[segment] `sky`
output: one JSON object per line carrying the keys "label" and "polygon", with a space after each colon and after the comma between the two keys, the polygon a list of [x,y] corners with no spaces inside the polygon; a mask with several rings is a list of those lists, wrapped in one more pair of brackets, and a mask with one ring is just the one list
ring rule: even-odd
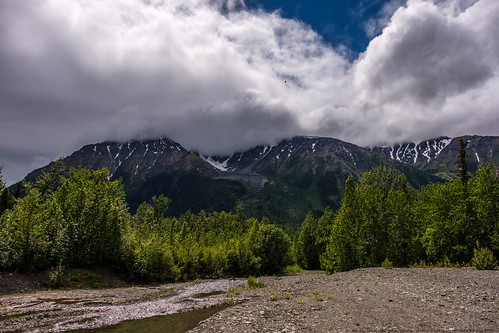
{"label": "sky", "polygon": [[0,163],[4,179],[9,185],[21,179],[30,171],[90,143],[168,137],[189,149],[205,154],[223,155],[297,135],[329,136],[364,146],[424,140],[441,136],[478,135],[499,135],[499,0],[352,0],[340,1],[252,0],[0,0]]}

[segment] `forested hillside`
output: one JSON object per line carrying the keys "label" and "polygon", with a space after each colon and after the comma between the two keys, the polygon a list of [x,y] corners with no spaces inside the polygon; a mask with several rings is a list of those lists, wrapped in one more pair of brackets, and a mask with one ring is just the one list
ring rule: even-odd
{"label": "forested hillside", "polygon": [[374,266],[401,267],[424,264],[451,265],[473,265],[479,268],[494,269],[499,252],[499,176],[492,165],[480,166],[475,176],[468,173],[465,159],[460,162],[460,178],[444,183],[430,184],[418,190],[410,185],[404,174],[395,169],[384,166],[365,172],[358,181],[349,175],[345,185],[345,194],[337,211],[328,208],[318,219],[310,212],[297,231],[284,231],[265,216],[260,220],[245,216],[242,206],[231,212],[186,212],[179,217],[166,216],[172,200],[161,195],[141,204],[133,215],[128,209],[121,180],[110,180],[107,169],[93,171],[82,168],[72,168],[66,176],[61,160],[49,172],[42,172],[35,182],[26,185],[24,198],[18,198],[2,183],[0,227],[0,270],[27,272],[52,269],[50,276],[55,282],[66,267],[108,266],[136,281],[173,281],[206,277],[239,276],[281,273],[294,262],[307,269],[322,269],[331,272]]}

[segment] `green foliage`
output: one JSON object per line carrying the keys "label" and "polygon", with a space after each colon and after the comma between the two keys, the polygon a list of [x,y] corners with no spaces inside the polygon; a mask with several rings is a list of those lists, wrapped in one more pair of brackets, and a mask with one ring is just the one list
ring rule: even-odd
{"label": "green foliage", "polygon": [[33,188],[26,197],[18,201],[17,205],[11,210],[6,211],[0,218],[0,264],[1,268],[9,270],[19,270],[23,272],[29,272],[38,269],[44,268],[51,264],[51,256],[52,246],[49,231],[52,225],[57,224],[57,207],[50,202],[44,202],[41,198],[40,192]]}
{"label": "green foliage", "polygon": [[[62,175],[60,163],[56,163],[51,171],[42,174],[34,184],[26,186],[26,195],[0,217],[0,269],[28,272],[55,267],[113,266],[119,268],[133,279],[144,282],[157,281],[169,281],[226,276],[247,276],[251,274],[270,274],[281,273],[290,263],[291,252],[289,236],[279,227],[269,224],[268,220],[245,219],[241,206],[236,212],[186,213],[179,218],[168,217],[167,213],[171,200],[164,196],[153,197],[150,203],[143,203],[132,217],[128,212],[123,189],[119,181],[110,181],[108,170],[70,169],[66,176]],[[50,272],[48,286],[57,286],[59,269]]]}
{"label": "green foliage", "polygon": [[358,208],[358,192],[356,183],[351,175],[347,180],[345,186],[345,193],[338,214],[334,220],[331,231],[330,239],[325,252],[321,257],[321,265],[327,272],[342,271],[359,267],[357,251],[361,250],[362,244],[358,243],[362,225],[362,219],[361,212]]}
{"label": "green foliage", "polygon": [[357,184],[352,177],[347,180],[342,204],[332,224],[331,232],[325,252],[321,256],[322,268],[330,272],[382,265],[385,259],[392,263],[394,267],[406,266],[419,262],[427,262],[429,266],[454,267],[468,264],[472,258],[476,241],[492,250],[492,254],[497,256],[499,250],[499,178],[491,164],[479,167],[475,177],[471,177],[464,182],[459,179],[440,184],[431,184],[418,191],[410,187],[404,177],[396,171],[381,167],[365,173]]}
{"label": "green foliage", "polygon": [[265,275],[281,274],[284,270],[292,261],[290,253],[291,253],[291,241],[289,237],[282,229],[275,225],[269,224],[262,224],[257,230],[251,243],[252,252],[260,259],[260,274]]}
{"label": "green foliage", "polygon": [[0,215],[5,211],[8,209],[12,209],[14,206],[16,201],[14,196],[12,192],[11,192],[9,188],[5,188],[2,190],[0,190]]}
{"label": "green foliage", "polygon": [[[233,213],[219,212],[193,214],[188,211],[178,219],[162,216],[158,222],[152,205],[142,204],[124,232],[123,243],[124,268],[129,271],[131,278],[142,281],[172,281],[190,279],[219,277],[228,275],[237,276],[247,276],[253,274],[269,274],[267,266],[272,265],[281,271],[289,263],[290,251],[289,237],[278,227],[268,225],[266,221],[251,219],[246,220],[240,209]],[[277,254],[274,262],[268,263],[273,253]],[[284,255],[281,251],[284,243]],[[267,232],[269,228],[273,232]]]}
{"label": "green foliage", "polygon": [[499,254],[499,225],[498,221],[499,213],[499,177],[496,173],[492,164],[482,166],[478,169],[471,189],[469,190],[470,194],[470,203],[474,211],[474,218],[473,233],[479,243],[484,246],[492,248],[496,250],[496,255]]}
{"label": "green foliage", "polygon": [[164,196],[165,195],[160,195],[159,197],[155,196],[152,197],[152,206],[154,213],[154,223],[159,224],[162,218],[166,217],[166,213],[171,202],[171,199]]}
{"label": "green foliage", "polygon": [[291,265],[286,267],[284,271],[284,274],[289,275],[291,275],[299,273],[303,271],[301,267],[299,265],[295,264],[296,265]]}
{"label": "green foliage", "polygon": [[[254,275],[281,274],[293,263],[291,241],[287,233],[267,219],[245,218],[242,205],[233,212],[201,212],[194,214],[189,211],[179,217],[168,217],[171,199],[161,195],[139,206],[134,215],[129,215],[122,186],[119,181],[110,181],[108,170],[72,169],[64,176],[57,162],[51,172],[42,174],[34,184],[26,186],[25,197],[12,203],[10,190],[2,189],[11,205],[0,216],[0,270],[28,272],[56,267],[52,272],[48,283],[56,286],[60,267],[72,267],[109,265],[119,268],[132,279],[143,282]],[[399,267],[421,262],[428,266],[440,265],[454,267],[471,262],[478,267],[490,267],[499,253],[499,177],[491,165],[479,167],[475,177],[470,176],[465,185],[460,179],[441,184],[431,184],[419,190],[413,189],[399,171],[384,167],[376,168],[364,174],[357,183],[351,175],[346,181],[344,195],[338,213],[327,208],[318,219],[311,213],[306,216],[294,239],[294,249],[298,264],[307,269],[322,268],[329,272],[333,272],[371,266]],[[487,249],[474,249],[477,242]]]}
{"label": "green foliage", "polygon": [[129,218],[123,190],[121,184],[117,181],[108,181],[109,174],[106,169],[91,171],[84,169],[71,169],[68,178],[63,178],[60,185],[53,195],[55,201],[61,210],[64,223],[66,253],[66,258],[68,265],[79,266],[102,265],[116,262],[120,255],[121,245],[121,235],[124,225]]}
{"label": "green foliage", "polygon": [[17,201],[16,205],[1,216],[0,247],[0,267],[9,270],[18,270],[26,272],[48,268],[60,263],[73,266],[88,265],[101,265],[113,263],[120,257],[122,224],[129,218],[124,198],[124,194],[119,182],[109,182],[107,170],[92,171],[81,169],[72,169],[68,177],[59,177],[57,187],[52,182],[55,178],[43,174],[34,186],[27,186],[25,197]]}
{"label": "green foliage", "polygon": [[49,288],[50,289],[55,289],[63,287],[66,285],[65,268],[60,262],[54,269],[50,270],[44,283],[45,287]]}
{"label": "green foliage", "polygon": [[257,278],[251,275],[249,275],[247,281],[247,285],[248,289],[253,289],[264,288],[265,286],[265,284]]}
{"label": "green foliage", "polygon": [[317,237],[318,223],[310,211],[305,218],[300,228],[298,235],[297,245],[296,251],[297,261],[300,266],[306,269],[312,270],[320,268],[320,264],[319,260],[320,254],[324,251],[318,245]]}
{"label": "green foliage", "polygon": [[42,171],[36,180],[34,186],[39,190],[42,197],[46,198],[53,194],[60,185],[61,181],[63,178],[63,173],[66,168],[64,162],[61,158],[51,164],[49,171]]}
{"label": "green foliage", "polygon": [[474,255],[471,262],[474,267],[479,270],[492,270],[496,269],[498,263],[494,256],[492,251],[487,248],[477,248],[479,249],[474,249]]}
{"label": "green foliage", "polygon": [[388,258],[386,259],[382,262],[381,267],[386,268],[388,269],[393,268],[393,264]]}
{"label": "green foliage", "polygon": [[329,272],[348,270],[359,267],[379,266],[387,258],[397,266],[407,265],[412,255],[411,250],[412,234],[413,230],[411,226],[413,218],[410,209],[415,190],[411,188],[403,174],[397,170],[384,167],[379,167],[363,174],[358,185],[352,177],[348,178],[345,187],[345,192],[340,209],[333,221],[330,237],[325,251],[321,258],[322,268]]}
{"label": "green foliage", "polygon": [[81,282],[83,281],[83,277],[80,273],[76,272],[78,273],[74,273],[70,275],[69,280],[72,282]]}
{"label": "green foliage", "polygon": [[240,295],[243,291],[241,288],[230,287],[227,291],[227,297],[230,298],[234,298]]}
{"label": "green foliage", "polygon": [[466,149],[468,145],[468,142],[464,139],[460,139],[459,144],[460,145],[458,159],[457,163],[459,171],[458,172],[459,178],[464,186],[465,185],[466,185],[468,181],[469,177],[468,170],[468,164],[466,158]]}

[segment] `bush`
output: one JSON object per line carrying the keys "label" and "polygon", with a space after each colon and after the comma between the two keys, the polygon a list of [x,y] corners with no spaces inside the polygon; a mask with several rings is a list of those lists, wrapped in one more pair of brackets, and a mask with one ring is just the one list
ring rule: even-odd
{"label": "bush", "polygon": [[256,289],[265,287],[265,284],[258,279],[253,276],[250,275],[248,278],[247,283],[248,289]]}
{"label": "bush", "polygon": [[58,264],[54,269],[49,272],[46,280],[44,283],[45,286],[50,289],[55,289],[60,288],[65,286],[66,282],[65,273],[65,269],[63,265],[62,264]]}
{"label": "bush", "polygon": [[289,237],[282,229],[275,225],[268,224],[262,226],[257,232],[253,241],[252,246],[255,256],[261,259],[260,272],[262,275],[271,274],[269,275],[277,274],[281,274],[288,265],[292,263],[291,256],[291,241]]}
{"label": "bush", "polygon": [[393,263],[387,258],[382,262],[381,266],[384,268],[388,269],[393,268]]}
{"label": "bush", "polygon": [[474,255],[472,259],[472,264],[476,269],[481,270],[493,270],[495,269],[497,265],[497,261],[494,256],[492,251],[487,248],[477,248],[479,249],[474,249]]}

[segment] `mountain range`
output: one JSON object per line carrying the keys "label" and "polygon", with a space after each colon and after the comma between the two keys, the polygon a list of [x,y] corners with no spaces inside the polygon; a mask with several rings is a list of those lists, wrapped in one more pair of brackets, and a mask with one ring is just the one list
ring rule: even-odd
{"label": "mountain range", "polygon": [[[457,155],[461,138],[468,140],[468,162],[472,173],[482,163],[492,163],[499,166],[499,137],[466,136],[452,139],[444,137],[417,143],[409,143],[392,146],[362,147],[333,138],[301,136],[282,140],[270,146],[258,146],[243,152],[237,152],[229,156],[206,156],[187,150],[178,143],[165,138],[145,141],[131,141],[123,143],[108,142],[86,145],[63,160],[67,168],[81,166],[91,169],[108,168],[111,179],[122,179],[129,206],[133,212],[143,201],[149,201],[153,195],[163,194],[173,199],[169,211],[170,215],[179,215],[189,210],[195,212],[202,210],[232,210],[241,203],[247,215],[258,217],[267,216],[273,221],[285,225],[298,225],[309,210],[320,214],[326,206],[336,209],[340,203],[346,178],[351,175],[358,179],[362,173],[380,165],[387,165],[402,171],[413,186],[419,187],[428,183],[441,181],[455,177]],[[33,181],[42,171],[51,168],[50,164],[28,174],[24,180]]]}

